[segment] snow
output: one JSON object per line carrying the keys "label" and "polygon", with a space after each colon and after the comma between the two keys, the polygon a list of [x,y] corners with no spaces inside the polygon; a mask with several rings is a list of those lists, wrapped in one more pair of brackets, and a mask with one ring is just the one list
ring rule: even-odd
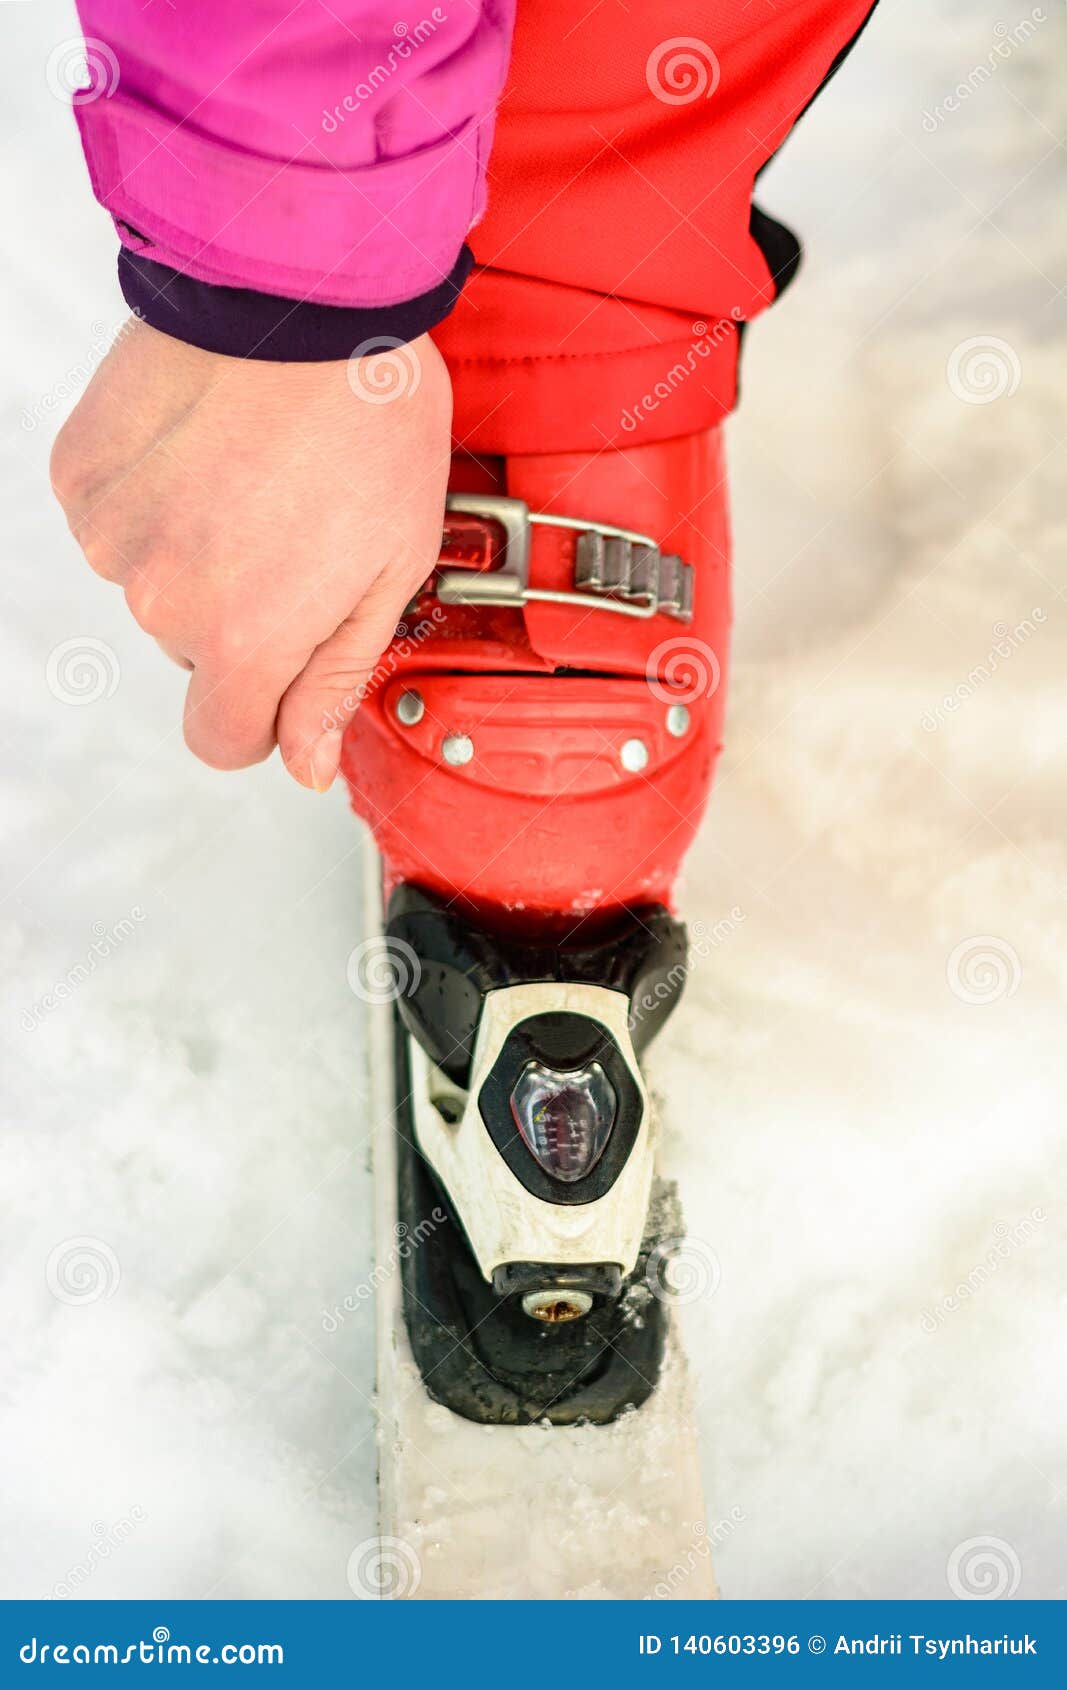
{"label": "snow", "polygon": [[[988,1562],[1021,1597],[1064,1595],[1063,1108],[1065,656],[1062,498],[1063,221],[1053,218],[1062,14],[1052,10],[982,78],[970,75],[1007,37],[989,0],[941,0],[919,25],[898,0],[884,0],[859,49],[760,185],[763,204],[803,229],[809,261],[790,298],[748,337],[743,408],[732,426],[738,617],[727,752],[683,900],[707,936],[654,1078],[671,1073],[670,1173],[681,1173],[694,1269],[685,1314],[705,1472],[719,1583],[727,1596],[947,1596]],[[90,201],[69,115],[44,82],[49,50],[75,32],[68,7],[5,8],[4,400],[3,1055],[5,1128],[2,1190],[0,1444],[6,1514],[0,1595],[347,1597],[350,1559],[374,1532],[372,1209],[359,1005],[345,984],[346,957],[361,937],[359,840],[342,798],[299,793],[275,765],[222,777],[191,761],[177,727],[183,679],[126,620],[119,597],[85,570],[46,489],[49,437],[122,317],[107,223]]]}

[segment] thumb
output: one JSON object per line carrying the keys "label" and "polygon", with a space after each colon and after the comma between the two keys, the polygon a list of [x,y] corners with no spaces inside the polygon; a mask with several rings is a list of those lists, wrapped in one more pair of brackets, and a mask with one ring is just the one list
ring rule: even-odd
{"label": "thumb", "polygon": [[338,769],[344,729],[358,708],[367,682],[394,635],[400,609],[396,581],[381,576],[337,629],[314,650],[300,674],[291,682],[278,706],[276,737],[288,772],[301,784],[321,792],[330,788]]}

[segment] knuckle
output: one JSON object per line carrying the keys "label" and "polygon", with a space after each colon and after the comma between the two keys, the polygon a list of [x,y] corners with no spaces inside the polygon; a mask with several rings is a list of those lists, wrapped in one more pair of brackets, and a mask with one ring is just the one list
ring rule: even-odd
{"label": "knuckle", "polygon": [[207,647],[212,667],[228,674],[240,667],[246,665],[255,658],[260,644],[259,635],[246,615],[238,612],[220,615],[210,634]]}
{"label": "knuckle", "polygon": [[147,633],[157,638],[165,637],[175,631],[175,618],[173,605],[147,572],[142,570],[132,574],[125,587],[125,596],[130,611],[138,625]]}
{"label": "knuckle", "polygon": [[52,490],[60,504],[65,508],[84,502],[91,488],[91,475],[88,463],[67,426],[63,428],[53,444],[49,464],[49,476]]}
{"label": "knuckle", "polygon": [[80,523],[73,531],[79,546],[91,570],[98,576],[109,581],[116,582],[122,578],[123,572],[117,549],[100,530],[90,523]]}
{"label": "knuckle", "polygon": [[381,656],[381,652],[374,654],[354,654],[342,664],[324,666],[309,677],[304,690],[315,699],[335,699],[361,685],[376,666]]}

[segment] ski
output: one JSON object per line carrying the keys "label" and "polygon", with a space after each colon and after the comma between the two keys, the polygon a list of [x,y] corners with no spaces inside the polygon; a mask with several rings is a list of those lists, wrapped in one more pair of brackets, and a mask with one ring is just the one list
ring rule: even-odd
{"label": "ski", "polygon": [[[642,1119],[632,1136],[648,1135],[637,1183],[645,1192],[645,1210],[635,1220],[636,1191],[623,1192],[612,1214],[591,1217],[597,1201],[554,1207],[564,1211],[550,1268],[532,1260],[486,1277],[458,1215],[458,1205],[419,1140],[460,1185],[465,1173],[434,1136],[460,1133],[469,1098],[455,1051],[479,1043],[478,1071],[488,1079],[517,1021],[529,1024],[540,1013],[556,1036],[558,1060],[625,1090],[620,1047],[631,1005],[625,991],[580,980],[497,983],[501,973],[548,972],[535,947],[514,947],[504,962],[484,951],[484,936],[410,890],[393,900],[392,917],[382,908],[381,867],[373,843],[366,841],[366,930],[381,948],[396,994],[368,1005],[377,1270],[377,1387],[382,1594],[410,1598],[708,1598],[716,1594],[704,1522],[698,1453],[686,1361],[661,1291],[662,1273],[655,1254],[682,1224],[673,1190],[657,1177],[655,1118],[637,1073]],[[452,1008],[445,968],[470,983],[481,971],[485,993],[463,995],[467,1017],[485,1017],[485,1001],[501,1025],[451,1027],[451,1044],[421,1029],[443,1068],[428,1053],[408,1023],[418,1025],[419,995],[412,982],[426,983],[429,1001]],[[682,941],[675,925],[650,940],[632,929],[632,965]],[[600,1036],[591,1060],[581,1045],[581,1015],[594,1007],[616,1038]],[[615,1254],[633,1253],[625,1284],[617,1267],[587,1259],[604,1254],[613,1225]],[[483,1117],[477,1148],[513,1178]],[[502,1203],[519,1246],[524,1187]],[[492,1256],[491,1217],[478,1215],[473,1232]],[[576,954],[568,972],[590,971],[596,954]],[[617,945],[611,947],[614,988],[625,983]],[[478,1181],[491,1184],[492,1163],[478,1165]],[[574,1163],[575,1145],[569,1137],[558,1152]],[[529,1156],[512,1117],[509,1138]],[[536,1079],[546,1068],[521,1050]],[[534,1196],[530,1214],[540,1220],[546,1205]],[[503,1101],[490,1083],[487,1110]],[[637,1241],[618,1249],[626,1227]]]}

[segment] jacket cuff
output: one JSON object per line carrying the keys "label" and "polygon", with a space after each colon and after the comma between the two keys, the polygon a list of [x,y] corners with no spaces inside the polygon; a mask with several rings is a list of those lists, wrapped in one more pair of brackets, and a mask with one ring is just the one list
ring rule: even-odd
{"label": "jacket cuff", "polygon": [[451,273],[464,239],[484,206],[483,164],[492,136],[492,113],[470,119],[456,132],[408,154],[344,169],[295,156],[283,164],[205,136],[189,122],[172,122],[140,100],[119,90],[113,96],[74,106],[95,195],[119,226],[142,232],[130,244],[151,250],[154,259],[208,283],[341,307],[389,305],[420,295]]}
{"label": "jacket cuff", "polygon": [[144,321],[157,330],[207,351],[234,357],[283,362],[310,362],[348,359],[355,351],[367,353],[411,341],[440,323],[451,312],[473,265],[473,253],[464,245],[450,274],[442,282],[413,298],[393,305],[340,307],[280,297],[247,289],[207,283],[121,247],[118,262],[119,281],[126,303]]}

